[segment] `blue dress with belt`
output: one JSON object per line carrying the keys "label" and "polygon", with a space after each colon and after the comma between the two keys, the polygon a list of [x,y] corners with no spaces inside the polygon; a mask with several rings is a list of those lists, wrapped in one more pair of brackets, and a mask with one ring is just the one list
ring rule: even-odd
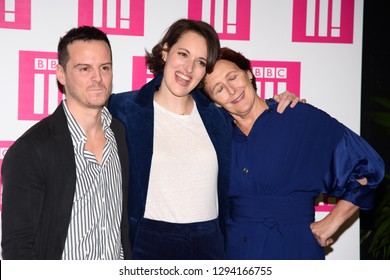
{"label": "blue dress with belt", "polygon": [[[248,136],[244,135],[237,127],[233,125],[232,159],[231,178],[229,193],[229,216],[227,222],[226,245],[228,259],[325,259],[324,249],[319,246],[310,229],[310,225],[314,220],[316,198],[322,193],[332,196],[336,196],[360,206],[360,209],[372,209],[374,201],[374,191],[384,175],[384,163],[381,158],[365,140],[324,112],[308,104],[299,103],[294,109],[287,108],[283,115],[276,112],[276,104],[269,104],[270,108],[259,116]],[[368,185],[362,186],[354,180],[364,177],[368,178]]]}

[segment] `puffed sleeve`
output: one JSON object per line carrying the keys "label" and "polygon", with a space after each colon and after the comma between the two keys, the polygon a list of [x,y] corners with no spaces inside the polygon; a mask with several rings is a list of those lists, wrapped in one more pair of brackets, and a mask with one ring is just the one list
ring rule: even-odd
{"label": "puffed sleeve", "polygon": [[[344,134],[334,151],[332,157],[330,170],[326,175],[324,179],[325,186],[324,193],[331,196],[337,196],[358,206],[363,210],[368,210],[373,209],[375,198],[375,189],[384,177],[384,173],[385,167],[383,159],[379,155],[364,139],[346,127]],[[363,186],[355,180],[361,179],[366,178],[368,182]]]}

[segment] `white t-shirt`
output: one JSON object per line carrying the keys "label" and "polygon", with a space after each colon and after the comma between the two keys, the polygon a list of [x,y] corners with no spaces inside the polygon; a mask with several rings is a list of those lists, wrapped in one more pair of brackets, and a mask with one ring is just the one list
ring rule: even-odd
{"label": "white t-shirt", "polygon": [[190,115],[179,115],[171,112],[162,107],[154,101],[154,137],[152,162],[144,218],[175,223],[188,223],[212,220],[218,217],[217,181],[218,171],[218,165],[216,153],[195,104]]}

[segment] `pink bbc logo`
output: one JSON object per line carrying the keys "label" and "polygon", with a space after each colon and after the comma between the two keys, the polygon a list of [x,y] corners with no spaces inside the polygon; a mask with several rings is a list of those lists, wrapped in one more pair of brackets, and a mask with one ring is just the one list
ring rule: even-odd
{"label": "pink bbc logo", "polygon": [[19,51],[19,89],[18,120],[39,120],[51,114],[62,100],[62,94],[58,87],[56,75],[57,53],[49,52]]}
{"label": "pink bbc logo", "polygon": [[0,28],[21,29],[31,30],[31,0],[2,0],[0,3]]}
{"label": "pink bbc logo", "polygon": [[91,25],[96,27],[108,34],[142,36],[144,35],[144,5],[145,0],[79,0],[78,5],[78,22],[79,26],[86,25]]}
{"label": "pink bbc logo", "polygon": [[202,20],[212,25],[217,32],[221,40],[250,40],[250,26],[251,4],[251,0],[188,0],[188,18],[191,19]]}
{"label": "pink bbc logo", "polygon": [[[154,75],[147,69],[145,57],[143,56],[134,56],[133,59],[133,69],[132,86],[132,90],[137,90],[141,88],[144,84],[148,82],[154,78]],[[133,70],[136,69],[136,71]]]}
{"label": "pink bbc logo", "polygon": [[338,43],[353,44],[354,8],[354,0],[294,0],[293,5],[293,21],[292,42],[331,43]]}
{"label": "pink bbc logo", "polygon": [[286,90],[294,93],[298,96],[300,96],[300,62],[286,62],[264,61],[251,61],[252,69],[254,75],[256,80],[258,92],[259,96],[264,99],[272,98],[276,94],[280,93]]}
{"label": "pink bbc logo", "polygon": [[[13,141],[0,141],[0,171],[1,169],[2,163],[5,155],[8,149],[13,143]],[[2,177],[0,172],[0,211],[2,211],[2,198],[3,190]]]}

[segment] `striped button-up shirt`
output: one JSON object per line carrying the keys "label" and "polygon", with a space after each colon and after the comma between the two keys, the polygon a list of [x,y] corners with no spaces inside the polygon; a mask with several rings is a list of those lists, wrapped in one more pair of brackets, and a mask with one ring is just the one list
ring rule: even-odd
{"label": "striped button-up shirt", "polygon": [[121,243],[121,233],[120,229],[122,210],[122,188],[121,169],[117,146],[114,134],[111,129],[110,125],[112,118],[108,110],[104,107],[101,113],[102,121],[106,142],[103,151],[102,163],[100,165],[94,155],[85,149],[87,138],[83,130],[76,121],[69,111],[64,101],[63,105],[67,119],[73,143],[75,156],[77,180],[70,223],[63,253],[62,258],[75,260],[79,259],[90,260],[119,259],[123,259],[123,249]]}

